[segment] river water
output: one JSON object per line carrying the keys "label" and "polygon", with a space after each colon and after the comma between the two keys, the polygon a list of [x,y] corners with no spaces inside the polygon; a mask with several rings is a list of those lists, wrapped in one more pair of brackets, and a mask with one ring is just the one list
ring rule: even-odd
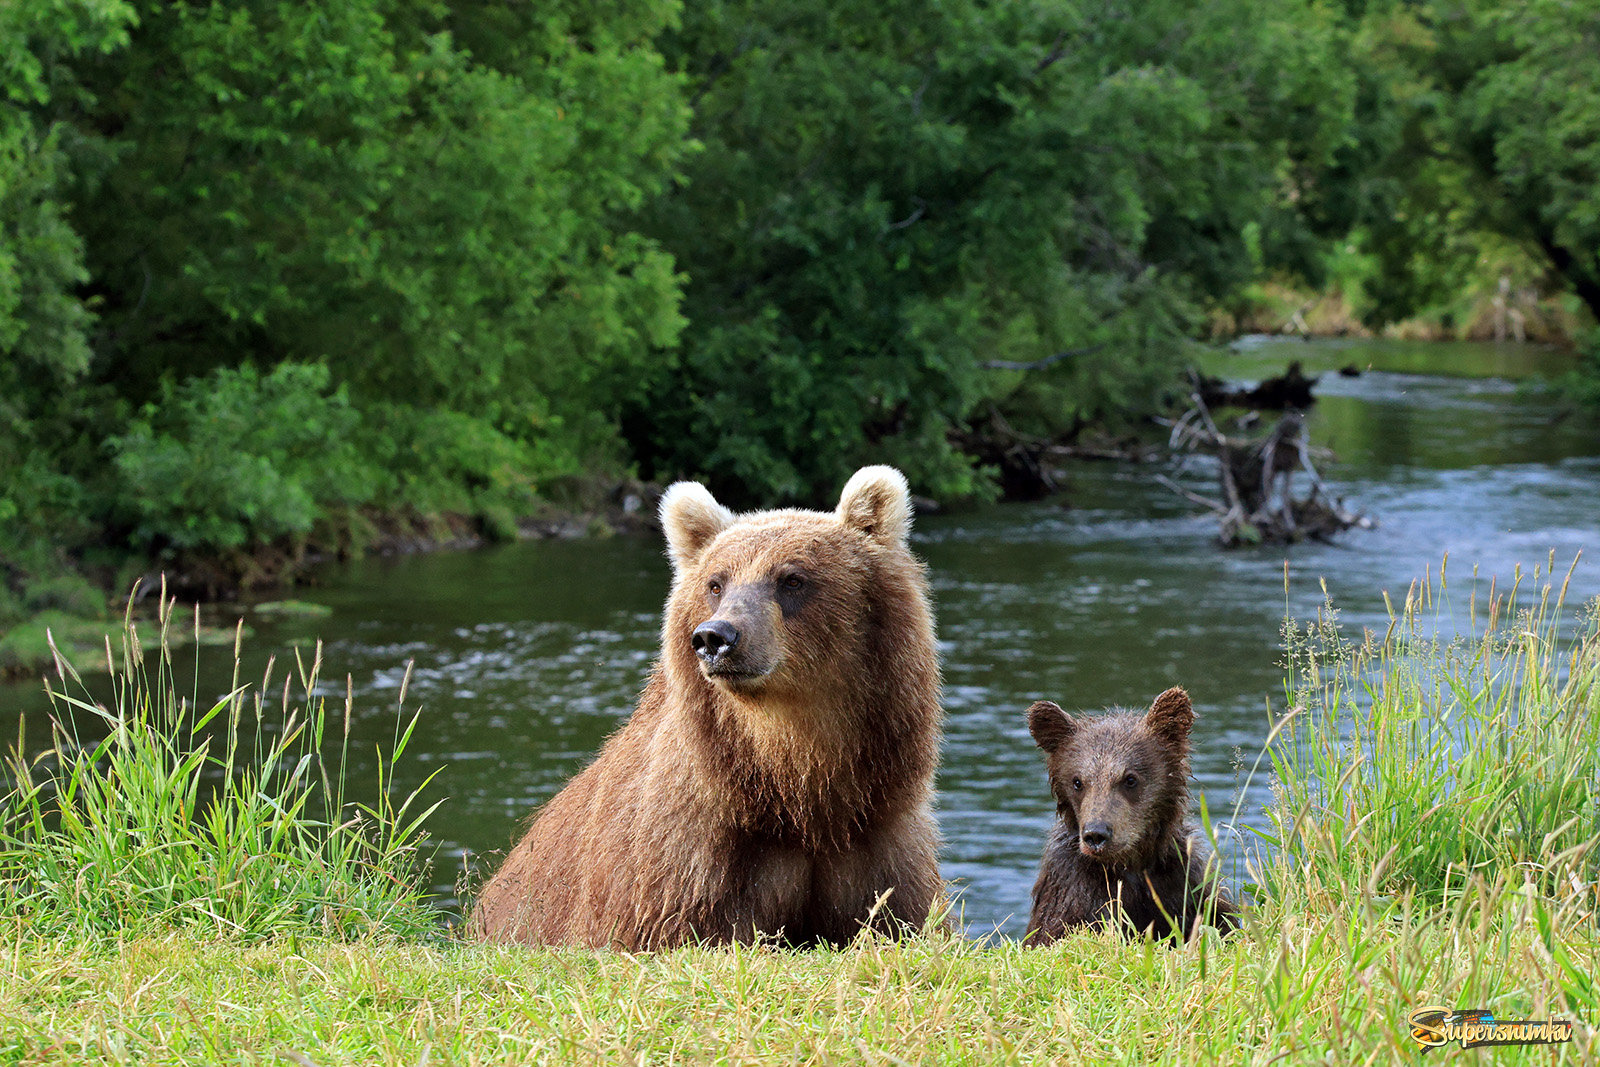
{"label": "river water", "polygon": [[[1224,551],[1214,545],[1215,521],[1155,482],[1161,464],[1088,463],[1074,466],[1064,500],[918,518],[913,546],[930,565],[945,675],[946,737],[938,783],[944,870],[972,934],[1020,935],[1051,805],[1041,758],[1028,737],[1023,710],[1041,696],[1074,711],[1144,705],[1170,684],[1187,686],[1197,707],[1193,762],[1196,792],[1202,795],[1235,861],[1269,797],[1266,771],[1249,774],[1274,716],[1284,709],[1280,632],[1285,615],[1311,619],[1328,589],[1349,628],[1387,626],[1383,592],[1401,601],[1408,585],[1449,558],[1450,581],[1464,603],[1474,566],[1483,584],[1555,562],[1561,573],[1579,552],[1600,549],[1600,425],[1592,415],[1556,416],[1553,401],[1521,390],[1512,379],[1561,368],[1564,357],[1532,348],[1363,342],[1253,341],[1207,358],[1207,371],[1242,381],[1280,372],[1292,358],[1323,374],[1308,427],[1312,442],[1337,454],[1321,471],[1334,490],[1378,521],[1375,529],[1349,531],[1332,544]],[[253,657],[322,639],[329,678],[351,678],[357,707],[351,789],[370,788],[372,747],[392,741],[394,702],[407,661],[415,662],[407,702],[423,713],[396,782],[403,793],[437,770],[428,797],[445,799],[430,824],[438,892],[450,907],[463,864],[480,866],[509,845],[526,815],[583,765],[630,711],[655,655],[670,571],[657,540],[622,538],[518,543],[479,551],[363,561],[328,572],[306,597],[333,609],[326,619],[254,620]],[[1600,596],[1600,557],[1577,567],[1572,601]],[[1214,496],[1213,471],[1195,462],[1179,479],[1196,492]],[[219,652],[200,686],[226,690],[226,657]],[[0,709],[37,703],[15,687],[0,690]],[[1357,378],[1328,373],[1347,364],[1365,371]]]}

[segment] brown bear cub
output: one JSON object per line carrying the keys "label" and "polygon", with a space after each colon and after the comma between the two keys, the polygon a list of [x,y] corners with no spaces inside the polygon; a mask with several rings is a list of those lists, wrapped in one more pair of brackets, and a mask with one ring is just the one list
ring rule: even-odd
{"label": "brown bear cub", "polygon": [[660,656],[633,715],[604,745],[596,760],[545,806],[480,895],[468,923],[468,935],[491,941],[651,950],[692,942],[719,943],[775,937],[796,945],[847,942],[865,926],[891,933],[920,927],[943,898],[931,801],[941,724],[939,669],[924,566],[909,551],[910,497],[904,477],[890,467],[868,467],[851,477],[834,512],[779,510],[735,516],[698,483],[677,483],[664,494],[660,509],[675,577],[665,611]]}
{"label": "brown bear cub", "polygon": [[1237,910],[1217,881],[1211,853],[1198,829],[1185,821],[1188,812],[1189,738],[1195,714],[1185,690],[1174,687],[1158,696],[1148,712],[1115,714],[1087,720],[1074,719],[1054,703],[1039,700],[1028,709],[1029,731],[1046,755],[1050,782],[1059,815],[1048,837],[1034,893],[1027,943],[1050,944],[1074,926],[1107,924],[1119,915],[1126,932],[1158,936],[1191,935],[1201,920],[1227,933],[1238,925]]}

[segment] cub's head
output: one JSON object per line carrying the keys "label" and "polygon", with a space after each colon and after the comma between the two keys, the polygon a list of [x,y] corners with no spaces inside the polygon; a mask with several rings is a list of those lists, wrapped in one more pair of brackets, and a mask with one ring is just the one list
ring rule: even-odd
{"label": "cub's head", "polygon": [[1185,690],[1175,687],[1160,694],[1147,712],[1114,714],[1091,719],[1074,718],[1050,701],[1038,701],[1028,709],[1029,729],[1036,743],[1046,754],[1050,781],[1060,816],[1077,832],[1080,854],[1111,867],[1136,867],[1147,861],[1169,833],[1175,830],[1186,814],[1189,740],[1195,712]]}
{"label": "cub's head", "polygon": [[675,575],[663,632],[663,658],[671,671],[695,672],[723,691],[741,698],[804,697],[891,667],[880,659],[895,640],[932,663],[933,648],[922,567],[908,549],[911,509],[907,482],[893,467],[879,466],[860,469],[846,484],[836,509],[829,513],[793,509],[734,515],[698,483],[678,482],[664,493],[660,511]]}

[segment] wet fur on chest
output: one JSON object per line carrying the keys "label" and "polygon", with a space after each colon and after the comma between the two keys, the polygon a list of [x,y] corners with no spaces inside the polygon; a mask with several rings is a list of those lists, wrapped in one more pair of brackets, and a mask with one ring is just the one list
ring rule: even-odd
{"label": "wet fur on chest", "polygon": [[1198,919],[1227,932],[1236,926],[1236,912],[1207,867],[1212,854],[1196,828],[1184,823],[1150,848],[1148,864],[1121,868],[1099,864],[1082,856],[1077,831],[1061,820],[1052,829],[1034,888],[1028,938],[1030,944],[1049,944],[1077,926],[1118,926],[1126,934],[1188,938],[1193,932]]}

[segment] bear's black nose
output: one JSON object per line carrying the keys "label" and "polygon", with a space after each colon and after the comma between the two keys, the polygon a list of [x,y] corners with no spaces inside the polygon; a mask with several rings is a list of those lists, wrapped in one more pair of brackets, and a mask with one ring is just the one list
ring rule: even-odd
{"label": "bear's black nose", "polygon": [[1092,848],[1098,850],[1108,843],[1111,838],[1111,828],[1107,823],[1101,822],[1086,824],[1080,835],[1083,842]]}
{"label": "bear's black nose", "polygon": [[737,644],[740,636],[738,629],[725,620],[713,619],[702,624],[693,631],[691,645],[699,657],[708,665],[714,665],[729,650]]}

